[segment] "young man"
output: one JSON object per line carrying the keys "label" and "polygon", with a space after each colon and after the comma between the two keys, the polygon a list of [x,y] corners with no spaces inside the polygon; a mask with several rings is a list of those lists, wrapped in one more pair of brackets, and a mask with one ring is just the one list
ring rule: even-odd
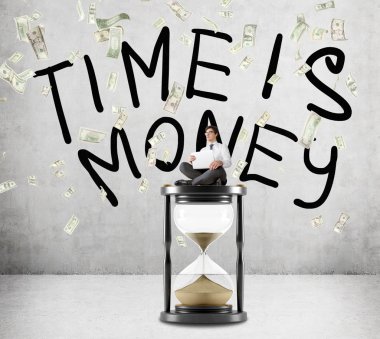
{"label": "young man", "polygon": [[218,135],[218,128],[215,126],[208,126],[205,130],[205,134],[207,141],[207,146],[201,149],[201,152],[205,150],[212,150],[214,158],[214,162],[211,162],[208,169],[193,169],[192,162],[196,159],[194,155],[190,155],[187,162],[182,162],[180,165],[180,170],[184,175],[193,180],[177,180],[174,185],[215,185],[219,184],[226,185],[227,181],[227,177],[225,169],[231,166],[231,157],[228,148],[223,144],[217,142],[216,139]]}

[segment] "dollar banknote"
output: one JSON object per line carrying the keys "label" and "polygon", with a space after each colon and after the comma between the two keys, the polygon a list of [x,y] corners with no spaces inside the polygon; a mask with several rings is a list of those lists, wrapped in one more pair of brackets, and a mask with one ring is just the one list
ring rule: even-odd
{"label": "dollar banknote", "polygon": [[295,56],[295,60],[297,61],[301,59],[302,59],[302,57],[300,53],[300,49],[298,48]]}
{"label": "dollar banknote", "polygon": [[0,103],[2,103],[7,102],[7,97],[0,97]]}
{"label": "dollar banknote", "polygon": [[221,0],[220,3],[222,7],[228,7],[232,1],[233,0]]}
{"label": "dollar banknote", "polygon": [[241,70],[246,70],[252,62],[253,60],[254,59],[248,56],[246,56],[241,62],[239,66]]}
{"label": "dollar banknote", "polygon": [[314,227],[318,227],[322,225],[323,223],[323,219],[321,215],[319,216],[318,216],[312,219],[311,222],[312,226]]}
{"label": "dollar banknote", "polygon": [[35,186],[39,185],[37,184],[37,180],[36,176],[32,175],[31,175],[27,177],[28,183],[30,185]]}
{"label": "dollar banknote", "polygon": [[10,180],[7,180],[7,181],[0,183],[0,194],[8,191],[17,187],[17,185],[14,181]]}
{"label": "dollar banknote", "polygon": [[26,80],[17,75],[13,69],[4,62],[0,67],[0,78],[11,86],[13,90],[15,90],[17,93],[22,94],[25,92],[26,84]]}
{"label": "dollar banknote", "polygon": [[72,51],[69,56],[67,60],[72,64],[78,59],[82,59],[83,57],[80,52],[79,50],[75,51]]}
{"label": "dollar banknote", "polygon": [[107,82],[107,89],[111,91],[115,91],[117,86],[118,77],[118,73],[114,72],[111,72],[109,75]]}
{"label": "dollar banknote", "polygon": [[167,3],[167,4],[173,13],[179,18],[183,21],[187,20],[191,15],[192,14],[191,12],[186,10],[178,1],[173,0],[169,0]]}
{"label": "dollar banknote", "polygon": [[166,133],[163,131],[161,131],[153,137],[148,140],[152,147],[156,147],[160,142],[166,139]]}
{"label": "dollar banknote", "polygon": [[218,11],[218,14],[223,17],[226,18],[231,18],[233,17],[233,13],[234,12],[225,10],[223,11]]}
{"label": "dollar banknote", "polygon": [[239,160],[236,165],[233,172],[232,176],[235,178],[239,178],[246,165],[249,164],[245,161],[241,160]]}
{"label": "dollar banknote", "polygon": [[313,141],[317,131],[317,129],[321,121],[321,117],[316,113],[312,111],[311,112],[305,125],[304,129],[303,134],[300,141],[303,146],[308,149],[309,149]]}
{"label": "dollar banknote", "polygon": [[357,90],[357,86],[356,82],[352,76],[353,75],[349,74],[346,80],[346,85],[348,89],[349,89],[352,94],[352,95],[356,96],[358,95]]}
{"label": "dollar banknote", "polygon": [[86,128],[84,127],[80,127],[79,138],[80,140],[93,143],[98,143],[102,141],[105,138],[106,134],[107,133],[103,132]]}
{"label": "dollar banknote", "polygon": [[337,223],[335,224],[334,229],[335,232],[340,233],[342,232],[348,219],[349,219],[349,215],[345,213],[341,213],[341,214]]}
{"label": "dollar banknote", "polygon": [[176,82],[175,81],[168,96],[163,108],[166,111],[174,114],[177,110],[183,96],[185,87],[180,84]]}
{"label": "dollar banknote", "polygon": [[98,30],[101,30],[109,28],[112,26],[114,26],[114,24],[122,20],[129,20],[130,18],[128,14],[124,13],[120,13],[120,14],[114,16],[114,17],[107,19],[101,19],[97,18],[96,21],[96,25],[97,23]]}
{"label": "dollar banknote", "polygon": [[35,74],[33,70],[32,69],[28,69],[18,74],[18,77],[24,80],[28,80],[28,79],[33,77]]}
{"label": "dollar banknote", "polygon": [[312,39],[315,40],[323,40],[323,37],[325,33],[329,33],[327,32],[329,31],[323,28],[319,28],[317,27],[313,29],[312,34]]}
{"label": "dollar banknote", "polygon": [[51,164],[50,167],[55,170],[61,167],[65,166],[65,164],[64,160],[57,160]]}
{"label": "dollar banknote", "polygon": [[101,42],[108,41],[109,39],[109,37],[110,29],[103,29],[105,30],[101,30],[94,32],[94,35],[96,42]]}
{"label": "dollar banknote", "polygon": [[41,92],[42,95],[47,96],[48,96],[49,92],[50,94],[51,86],[49,86],[43,85]]}
{"label": "dollar banknote", "polygon": [[328,1],[328,2],[315,5],[315,10],[317,11],[333,8],[335,8],[335,4],[334,1]]}
{"label": "dollar banknote", "polygon": [[166,23],[165,19],[161,17],[159,17],[153,24],[154,27],[158,29],[162,28]]}
{"label": "dollar banknote", "polygon": [[294,73],[296,75],[301,76],[305,74],[306,73],[311,70],[311,67],[307,64],[306,63],[304,64],[297,69]]}
{"label": "dollar banknote", "polygon": [[37,57],[37,59],[47,59],[48,57],[48,53],[43,34],[40,24],[29,31],[27,34],[29,40]]}
{"label": "dollar banknote", "polygon": [[267,83],[274,85],[275,84],[279,81],[280,78],[281,77],[276,74],[274,74],[268,79]]}
{"label": "dollar banknote", "polygon": [[297,17],[297,23],[295,27],[292,32],[290,37],[292,41],[298,42],[305,31],[306,30],[310,27],[309,26],[305,21],[305,18],[303,14],[299,14]]}
{"label": "dollar banknote", "polygon": [[240,141],[245,142],[247,139],[248,135],[248,131],[244,128],[242,128],[239,133],[237,140]]}
{"label": "dollar banknote", "polygon": [[237,42],[234,46],[230,48],[230,52],[233,54],[235,54],[240,51],[243,47],[243,41],[241,40]]}
{"label": "dollar banknote", "polygon": [[17,35],[18,40],[26,42],[29,42],[27,35],[30,29],[30,21],[28,16],[26,15],[22,15],[24,16],[16,17],[14,19],[16,25]]}
{"label": "dollar banknote", "polygon": [[90,3],[88,15],[88,24],[96,24],[96,3],[92,2],[94,3]]}
{"label": "dollar banknote", "polygon": [[338,149],[341,150],[346,148],[346,146],[344,140],[342,136],[335,136],[335,141]]}
{"label": "dollar banknote", "polygon": [[79,218],[74,215],[73,214],[67,223],[64,228],[64,230],[67,234],[71,235],[74,231],[78,225],[79,223]]}
{"label": "dollar banknote", "polygon": [[122,36],[123,30],[119,27],[112,27],[110,28],[109,39],[109,48],[107,53],[107,57],[115,58],[116,59],[119,55],[121,50]]}
{"label": "dollar banknote", "polygon": [[242,42],[243,47],[247,47],[254,46],[255,44],[256,31],[257,25],[251,24],[246,24],[244,27],[243,33],[243,37]]}
{"label": "dollar banknote", "polygon": [[148,167],[152,167],[156,165],[157,151],[157,149],[152,147],[148,151],[147,157]]}
{"label": "dollar banknote", "polygon": [[331,36],[332,40],[337,41],[342,41],[347,40],[345,36],[344,25],[344,20],[340,19],[333,19],[331,23]]}
{"label": "dollar banknote", "polygon": [[81,0],[77,0],[76,9],[77,9],[78,17],[79,17],[78,21],[82,21],[85,17],[85,16]]}
{"label": "dollar banknote", "polygon": [[72,197],[71,196],[75,193],[75,188],[72,186],[70,186],[63,194],[64,197],[68,199]]}
{"label": "dollar banknote", "polygon": [[31,15],[31,20],[34,21],[38,20],[43,16],[41,12],[38,10],[34,10],[32,14]]}
{"label": "dollar banknote", "polygon": [[183,236],[176,236],[176,239],[178,246],[185,247],[187,247],[186,242]]}
{"label": "dollar banknote", "polygon": [[170,154],[169,150],[165,149],[163,153],[163,162],[167,163],[169,159]]}
{"label": "dollar banknote", "polygon": [[106,200],[107,194],[103,187],[101,185],[100,188],[100,197],[103,202]]}
{"label": "dollar banknote", "polygon": [[258,126],[263,127],[264,127],[267,122],[269,119],[271,115],[266,110],[261,116],[256,123]]}
{"label": "dollar banknote", "polygon": [[113,104],[112,109],[112,113],[115,114],[127,114],[127,109],[126,107],[118,106],[114,106]]}
{"label": "dollar banknote", "polygon": [[19,62],[24,56],[23,54],[19,52],[14,52],[16,53],[13,53],[11,57],[8,58],[9,61],[15,64]]}
{"label": "dollar banknote", "polygon": [[54,172],[54,175],[58,178],[62,178],[66,175],[65,174],[63,170],[58,170]]}
{"label": "dollar banknote", "polygon": [[202,17],[202,18],[206,23],[210,25],[214,32],[217,33],[219,29],[218,30],[218,26],[211,20],[203,16]]}
{"label": "dollar banknote", "polygon": [[141,194],[142,193],[146,192],[149,188],[149,180],[147,178],[143,178],[139,185],[138,190]]}
{"label": "dollar banknote", "polygon": [[128,117],[128,114],[126,113],[120,113],[118,118],[114,126],[116,128],[120,130],[124,127],[123,126],[125,123]]}
{"label": "dollar banknote", "polygon": [[191,45],[192,41],[192,40],[188,35],[184,34],[182,34],[179,39],[179,41],[183,44],[187,46]]}

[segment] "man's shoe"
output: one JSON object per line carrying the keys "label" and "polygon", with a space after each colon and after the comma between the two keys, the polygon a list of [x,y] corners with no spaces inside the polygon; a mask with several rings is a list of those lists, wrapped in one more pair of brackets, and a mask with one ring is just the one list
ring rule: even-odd
{"label": "man's shoe", "polygon": [[227,180],[223,180],[225,181],[221,181],[221,185],[225,186],[227,184]]}
{"label": "man's shoe", "polygon": [[222,185],[221,179],[219,177],[217,180],[213,185],[220,186]]}
{"label": "man's shoe", "polygon": [[174,185],[175,184],[177,186],[193,185],[192,184],[192,180],[186,180],[183,179],[175,181]]}

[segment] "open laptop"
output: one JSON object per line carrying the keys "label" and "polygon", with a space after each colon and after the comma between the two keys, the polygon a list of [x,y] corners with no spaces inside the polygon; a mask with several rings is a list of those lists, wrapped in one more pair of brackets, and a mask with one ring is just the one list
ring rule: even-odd
{"label": "open laptop", "polygon": [[206,150],[199,152],[194,152],[190,154],[193,155],[197,158],[192,163],[193,168],[196,169],[205,169],[209,168],[210,163],[214,161],[213,151],[211,150]]}

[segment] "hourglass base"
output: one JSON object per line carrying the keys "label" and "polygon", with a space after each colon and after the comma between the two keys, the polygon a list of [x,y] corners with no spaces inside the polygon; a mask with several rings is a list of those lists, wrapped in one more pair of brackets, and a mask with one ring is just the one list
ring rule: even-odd
{"label": "hourglass base", "polygon": [[175,311],[178,313],[231,313],[232,311],[232,305],[214,306],[189,306],[180,304],[175,306]]}
{"label": "hourglass base", "polygon": [[160,320],[164,322],[176,323],[199,324],[214,324],[233,323],[242,322],[247,320],[247,313],[243,311],[244,312],[240,312],[233,310],[228,313],[217,313],[213,312],[207,313],[202,312],[186,313],[180,313],[175,311],[165,312],[161,312],[160,316]]}

